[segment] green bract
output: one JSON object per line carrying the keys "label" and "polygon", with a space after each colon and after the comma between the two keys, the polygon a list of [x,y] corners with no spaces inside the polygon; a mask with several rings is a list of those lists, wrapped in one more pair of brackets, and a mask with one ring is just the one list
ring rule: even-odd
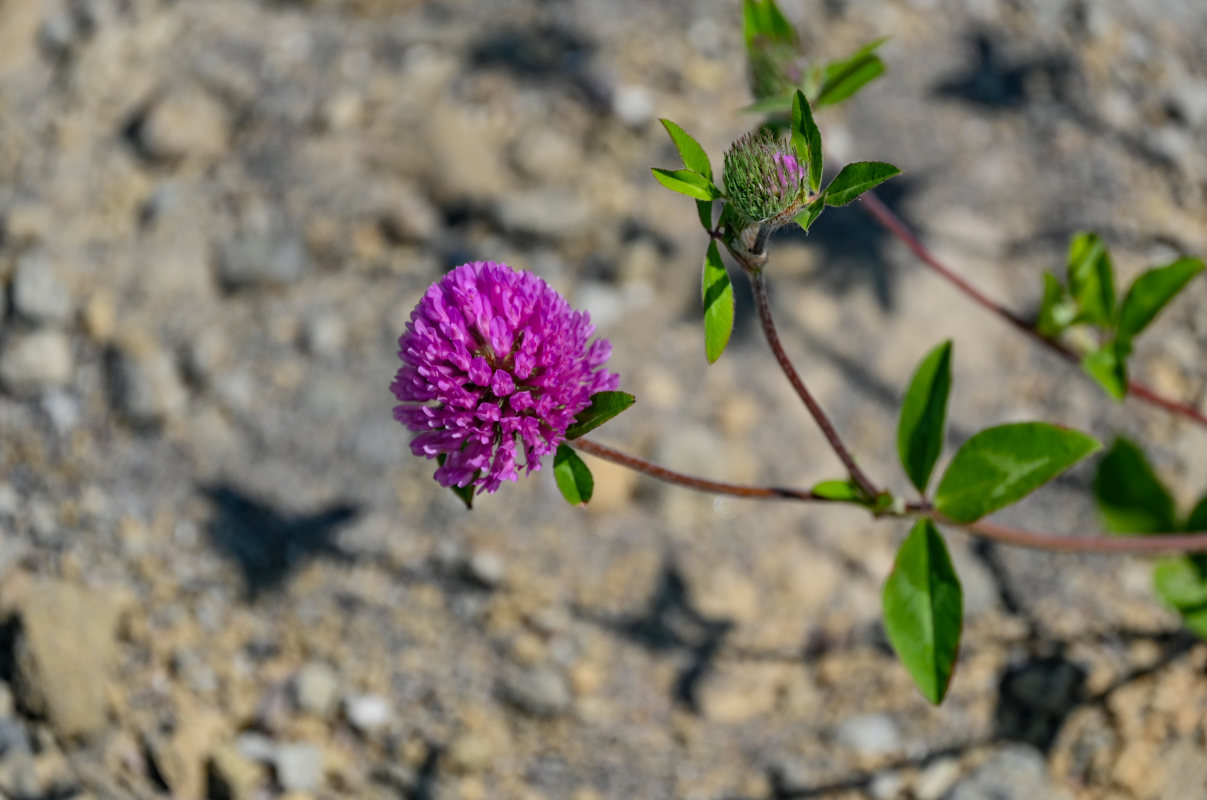
{"label": "green bract", "polygon": [[724,181],[726,194],[730,204],[750,222],[776,226],[786,224],[803,208],[808,197],[808,169],[799,159],[788,143],[779,139],[769,130],[761,129],[736,140],[724,157]]}

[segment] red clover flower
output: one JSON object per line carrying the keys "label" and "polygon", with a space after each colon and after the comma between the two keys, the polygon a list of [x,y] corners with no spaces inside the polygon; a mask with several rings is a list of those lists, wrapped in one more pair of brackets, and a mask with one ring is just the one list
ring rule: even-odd
{"label": "red clover flower", "polygon": [[592,394],[618,388],[619,377],[602,368],[612,349],[606,338],[587,343],[594,330],[587,312],[574,310],[562,296],[538,276],[494,262],[473,262],[456,267],[428,289],[413,312],[399,343],[400,367],[390,387],[398,402],[393,417],[418,434],[411,442],[412,453],[442,461],[433,476],[442,486],[477,486],[479,492],[495,492],[504,480],[517,481],[517,448],[522,442],[527,473],[540,468],[540,457],[557,449],[575,416],[589,406]]}

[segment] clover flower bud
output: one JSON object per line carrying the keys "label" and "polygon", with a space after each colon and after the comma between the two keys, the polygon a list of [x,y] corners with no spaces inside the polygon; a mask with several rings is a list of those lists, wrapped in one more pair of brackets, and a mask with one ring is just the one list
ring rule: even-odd
{"label": "clover flower bud", "polygon": [[[402,363],[390,387],[398,402],[393,417],[417,434],[411,442],[412,453],[441,461],[433,476],[443,486],[478,487],[478,492],[495,492],[504,480],[516,481],[520,465],[530,472],[540,468],[540,458],[558,448],[575,416],[589,406],[592,394],[617,388],[619,377],[603,368],[612,348],[605,338],[587,342],[594,330],[586,312],[574,310],[560,294],[535,275],[492,262],[473,262],[456,267],[428,289],[414,310],[398,343]],[[517,462],[523,445],[523,463]]]}
{"label": "clover flower bud", "polygon": [[774,227],[786,224],[802,209],[809,198],[807,166],[792,151],[790,144],[777,138],[773,133],[764,128],[736,140],[724,157],[724,179],[726,194],[733,207],[744,215],[749,222]]}

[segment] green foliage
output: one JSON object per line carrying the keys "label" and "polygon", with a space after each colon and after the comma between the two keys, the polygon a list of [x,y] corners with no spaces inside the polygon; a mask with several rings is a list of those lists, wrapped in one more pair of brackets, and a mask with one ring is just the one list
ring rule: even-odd
{"label": "green foliage", "polygon": [[824,197],[824,193],[814,201],[806,206],[804,210],[793,219],[807,234],[814,221],[818,218],[825,207]]}
{"label": "green foliage", "polygon": [[853,480],[834,479],[820,482],[814,485],[811,490],[814,495],[820,498],[837,502],[847,502],[867,505],[872,501]]}
{"label": "green foliage", "polygon": [[1145,533],[1174,531],[1178,528],[1177,515],[1173,498],[1156,474],[1145,455],[1136,445],[1124,438],[1118,438],[1098,465],[1092,487],[1106,529],[1118,533]]}
{"label": "green foliage", "polygon": [[1203,261],[1192,258],[1180,258],[1167,265],[1150,269],[1134,280],[1121,302],[1116,302],[1115,279],[1111,260],[1102,238],[1084,231],[1073,238],[1069,249],[1067,271],[1067,289],[1051,272],[1045,272],[1043,299],[1036,328],[1044,337],[1055,338],[1072,326],[1086,324],[1095,328],[1100,345],[1082,358],[1083,370],[1116,399],[1125,398],[1129,385],[1127,360],[1131,353],[1133,340],[1186,285],[1204,269]]}
{"label": "green foliage", "polygon": [[944,541],[931,520],[920,519],[899,549],[893,569],[884,586],[882,604],[885,628],[891,644],[923,695],[933,704],[939,704],[946,694],[958,655],[963,613],[962,590]]}
{"label": "green foliage", "polygon": [[820,131],[813,117],[809,103],[803,92],[799,90],[794,95],[792,111],[792,145],[797,155],[808,168],[808,182],[811,190],[815,193],[819,191],[824,164]]}
{"label": "green foliage", "polygon": [[722,196],[720,192],[710,179],[696,172],[689,170],[669,170],[658,168],[650,168],[655,178],[665,187],[678,193],[683,194],[701,201],[710,201]]}
{"label": "green foliage", "polygon": [[635,401],[635,396],[621,391],[603,391],[592,395],[590,405],[576,416],[574,422],[568,428],[566,432],[566,439],[572,440],[588,433],[629,408]]}
{"label": "green foliage", "polygon": [[935,499],[935,510],[957,523],[969,523],[1021,499],[1100,448],[1100,443],[1085,434],[1047,423],[1031,422],[1007,424],[983,430],[972,437],[957,451],[940,482]]}
{"label": "green foliage", "polygon": [[819,108],[823,106],[837,103],[850,97],[861,88],[885,72],[885,64],[874,51],[887,41],[887,37],[882,37],[872,41],[848,57],[827,63],[822,70],[822,81],[814,100],[814,106]]}
{"label": "green foliage", "polygon": [[1188,516],[1186,523],[1186,530],[1192,532],[1207,532],[1207,495],[1204,495],[1192,510]]}
{"label": "green foliage", "polygon": [[706,152],[698,142],[675,123],[666,118],[660,120],[677,149],[686,168],[707,178],[711,181],[713,177],[710,161]]}
{"label": "green foliage", "polygon": [[716,242],[711,240],[704,262],[702,281],[702,299],[704,315],[706,357],[709,363],[715,363],[720,357],[728,343],[733,329],[735,306],[734,294],[728,273],[722,261]]}
{"label": "green foliage", "polygon": [[860,195],[901,172],[896,166],[880,162],[854,162],[844,166],[827,187],[824,194],[826,206],[842,206],[854,200]]}
{"label": "green foliage", "polygon": [[798,40],[797,34],[793,26],[781,12],[774,0],[743,0],[743,26],[745,41],[748,48],[757,43],[760,37],[768,41],[796,44]]}
{"label": "green foliage", "polygon": [[555,480],[564,498],[572,505],[586,504],[592,497],[594,486],[593,476],[586,464],[570,446],[561,443],[556,450],[553,463]]}
{"label": "green foliage", "polygon": [[947,402],[951,384],[951,358],[952,344],[950,340],[934,348],[917,367],[903,401],[898,428],[898,452],[905,472],[919,492],[925,494],[931,473],[942,449],[944,439]]}

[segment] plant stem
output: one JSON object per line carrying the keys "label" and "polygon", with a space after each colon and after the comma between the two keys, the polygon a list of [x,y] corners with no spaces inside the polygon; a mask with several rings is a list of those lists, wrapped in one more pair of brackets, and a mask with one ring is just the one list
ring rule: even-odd
{"label": "plant stem", "polygon": [[[1031,339],[1044,346],[1070,363],[1079,364],[1082,356],[1056,340],[1043,335],[1032,324],[986,295],[938,259],[918,238],[901,219],[871,191],[861,196],[861,207],[889,232],[909,248],[920,260],[976,303],[1005,321]],[[1194,406],[1165,397],[1146,385],[1130,379],[1128,385],[1129,393],[1142,401],[1207,427],[1207,415]]]}
{"label": "plant stem", "polygon": [[837,432],[827,415],[809,391],[784,350],[772,317],[765,279],[761,269],[756,270],[746,269],[751,281],[758,315],[767,342],[781,369],[816,422],[830,445],[847,469],[851,478],[868,497],[876,497],[880,491],[859,466]]}
{"label": "plant stem", "polygon": [[[1207,532],[1132,536],[1113,536],[1098,534],[1083,536],[1070,536],[1028,531],[985,521],[961,524],[947,520],[927,506],[914,504],[907,507],[899,516],[908,518],[927,517],[944,526],[960,528],[972,535],[1009,545],[1045,551],[1113,555],[1136,554],[1141,555],[1174,554],[1207,551]],[[780,487],[753,486],[720,482],[678,472],[596,442],[582,436],[567,443],[579,450],[662,481],[702,492],[759,500],[788,500],[800,502],[842,502],[819,496],[808,490]]]}

